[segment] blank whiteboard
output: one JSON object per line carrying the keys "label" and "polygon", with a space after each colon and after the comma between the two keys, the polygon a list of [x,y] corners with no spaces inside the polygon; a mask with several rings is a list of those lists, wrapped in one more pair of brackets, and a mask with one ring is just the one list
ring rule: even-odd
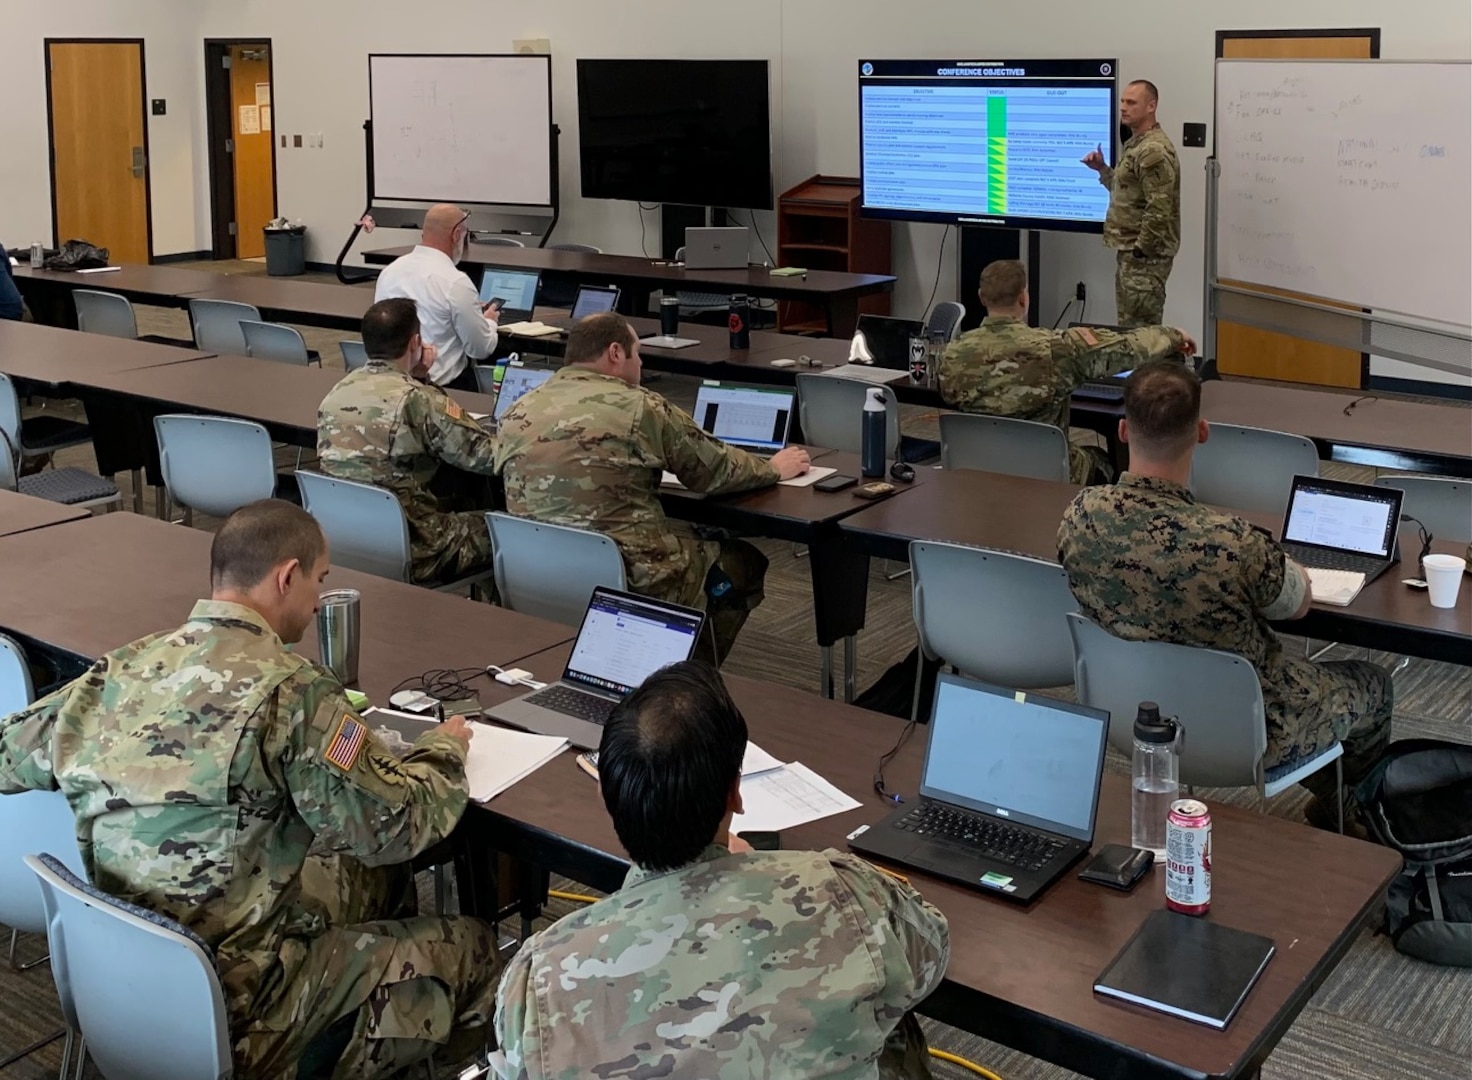
{"label": "blank whiteboard", "polygon": [[553,201],[550,55],[396,55],[369,55],[370,113],[372,124],[374,198],[412,201],[549,206]]}
{"label": "blank whiteboard", "polygon": [[1472,155],[1468,155],[1472,119],[1472,63],[1452,62],[1221,60],[1216,66],[1217,276],[1462,326],[1472,326]]}

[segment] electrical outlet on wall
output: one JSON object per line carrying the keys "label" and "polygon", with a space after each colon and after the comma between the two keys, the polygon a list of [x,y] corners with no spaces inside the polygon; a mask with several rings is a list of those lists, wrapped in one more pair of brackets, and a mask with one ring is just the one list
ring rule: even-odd
{"label": "electrical outlet on wall", "polygon": [[1086,284],[1082,280],[1076,283],[1075,295],[1075,299],[1082,302],[1086,302]]}

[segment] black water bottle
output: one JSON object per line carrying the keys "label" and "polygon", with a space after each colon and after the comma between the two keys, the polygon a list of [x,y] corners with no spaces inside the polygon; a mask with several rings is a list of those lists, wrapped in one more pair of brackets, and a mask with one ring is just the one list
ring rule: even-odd
{"label": "black water bottle", "polygon": [[737,294],[730,298],[728,323],[729,327],[729,346],[731,350],[748,350],[750,346],[750,320],[751,310],[748,296]]}
{"label": "black water bottle", "polygon": [[872,387],[867,390],[862,415],[861,446],[861,474],[866,479],[883,477],[885,470],[887,442],[887,411],[886,392],[883,387]]}

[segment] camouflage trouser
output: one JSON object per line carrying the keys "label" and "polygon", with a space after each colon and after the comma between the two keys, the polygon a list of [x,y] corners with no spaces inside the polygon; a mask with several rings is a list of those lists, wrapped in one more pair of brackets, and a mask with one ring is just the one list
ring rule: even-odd
{"label": "camouflage trouser", "polygon": [[480,567],[488,567],[492,558],[492,549],[484,511],[438,514],[429,522],[414,531],[412,578],[417,583],[436,582],[463,576]]}
{"label": "camouflage trouser", "polygon": [[1103,449],[1096,446],[1082,446],[1069,441],[1070,482],[1079,485],[1087,485],[1113,482],[1115,473],[1114,466]]}
{"label": "camouflage trouser", "polygon": [[[404,877],[401,871],[376,872],[346,859],[335,891],[321,898],[331,914],[349,920],[310,940],[288,939],[281,954],[291,978],[268,995],[265,1004],[243,1025],[233,1025],[236,1075],[295,1078],[298,1061],[309,1044],[340,1018],[354,1017],[351,1035],[332,1076],[362,1078],[389,1076],[434,1054],[447,1065],[461,1062],[489,1041],[500,965],[492,926],[469,917],[420,917],[388,921],[373,920],[398,893]],[[304,872],[304,886],[313,879]]]}
{"label": "camouflage trouser", "polygon": [[[1264,760],[1265,768],[1287,763],[1318,751],[1338,739],[1344,747],[1342,765],[1345,787],[1352,789],[1376,761],[1389,743],[1393,708],[1393,684],[1389,670],[1368,661],[1331,661],[1317,664],[1296,657],[1288,662],[1279,685],[1272,687],[1268,708],[1268,745]],[[1336,798],[1334,769],[1325,768],[1305,779],[1301,784],[1327,805],[1334,805]]]}
{"label": "camouflage trouser", "polygon": [[[715,662],[719,667],[729,653],[739,632],[751,613],[764,600],[764,581],[769,561],[754,545],[739,539],[720,540],[720,554],[706,577],[706,608],[708,621],[714,634]],[[721,595],[712,595],[719,590]]]}
{"label": "camouflage trouser", "polygon": [[1116,283],[1117,325],[1124,327],[1142,327],[1162,324],[1166,292],[1166,282],[1171,270],[1173,259],[1155,260],[1136,259],[1129,250],[1118,250],[1117,255]]}

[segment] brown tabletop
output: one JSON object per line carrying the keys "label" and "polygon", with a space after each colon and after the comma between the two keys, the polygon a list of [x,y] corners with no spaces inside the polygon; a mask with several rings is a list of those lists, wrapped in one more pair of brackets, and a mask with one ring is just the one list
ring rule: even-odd
{"label": "brown tabletop", "polygon": [[1279,430],[1304,435],[1319,444],[1321,456],[1338,461],[1472,477],[1472,409],[1404,400],[1349,391],[1295,389],[1243,380],[1219,381],[1206,382],[1202,389],[1202,417],[1208,421]]}
{"label": "brown tabletop", "polygon": [[217,275],[217,280],[192,298],[227,300],[250,304],[259,309],[264,320],[334,328],[358,337],[363,316],[374,301],[374,288],[370,285],[350,285],[238,274],[234,275]]}
{"label": "brown tabletop", "polygon": [[[912,881],[950,921],[952,953],[945,983],[920,1009],[938,1019],[1088,1075],[1142,1077],[1251,1076],[1344,953],[1402,863],[1395,852],[1243,809],[1213,804],[1213,921],[1273,937],[1279,949],[1229,1028],[1219,1033],[1180,1020],[1095,997],[1091,984],[1150,912],[1163,907],[1163,874],[1153,870],[1132,894],[1118,893],[1081,882],[1070,872],[1031,906],[1021,907],[913,872]],[[871,791],[876,760],[896,742],[901,722],[776,685],[730,676],[726,680],[747,720],[753,740],[783,761],[801,760],[862,803],[861,808],[783,833],[784,848],[844,848],[848,832],[883,818],[890,807]],[[479,816],[494,846],[603,890],[618,888],[627,862],[592,782],[568,752],[498,797]],[[1095,845],[1130,842],[1130,799],[1127,778],[1106,776],[1100,803]],[[888,789],[908,794],[917,790],[925,732],[920,728],[885,771]],[[559,676],[567,650],[558,649],[519,663],[543,680]]]}
{"label": "brown tabletop", "polygon": [[91,289],[122,294],[134,300],[164,306],[186,306],[188,297],[215,286],[224,275],[212,272],[161,265],[123,264],[116,270],[97,273],[83,273],[34,270],[26,265],[14,268],[13,273],[23,294],[35,289],[54,290]]}
{"label": "brown tabletop", "polygon": [[[0,539],[0,627],[44,646],[90,659],[137,638],[182,624],[195,600],[208,596],[210,533],[120,512]],[[527,655],[567,642],[574,634],[569,628],[454,596],[336,567],[328,577],[327,588],[350,587],[362,592],[360,687],[380,706],[397,683],[432,669],[509,665]],[[318,657],[314,626],[298,648],[313,659]],[[477,689],[500,685],[479,678]]]}
{"label": "brown tabletop", "polygon": [[127,371],[171,366],[202,359],[209,354],[176,347],[94,334],[87,334],[55,326],[0,320],[0,370],[13,377],[52,384],[92,385],[93,377]]}
{"label": "brown tabletop", "polygon": [[16,492],[0,489],[0,536],[8,536],[91,517],[90,512],[84,508],[72,507]]}

